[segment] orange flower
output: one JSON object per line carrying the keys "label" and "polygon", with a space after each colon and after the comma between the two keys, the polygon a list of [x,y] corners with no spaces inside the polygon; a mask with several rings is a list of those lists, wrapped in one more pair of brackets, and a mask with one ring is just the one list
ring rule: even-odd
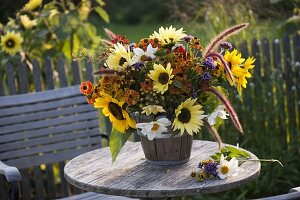
{"label": "orange flower", "polygon": [[93,87],[93,83],[92,85],[91,81],[84,81],[86,82],[82,82],[80,86],[80,92],[85,95],[87,95],[91,94],[93,90],[92,91]]}
{"label": "orange flower", "polygon": [[142,90],[142,91],[147,92],[149,92],[153,90],[153,84],[152,80],[146,79],[145,80],[145,81],[140,83]]}
{"label": "orange flower", "polygon": [[140,96],[138,92],[134,90],[129,89],[129,90],[126,91],[124,95],[125,102],[130,105],[134,105],[137,104],[138,101]]}

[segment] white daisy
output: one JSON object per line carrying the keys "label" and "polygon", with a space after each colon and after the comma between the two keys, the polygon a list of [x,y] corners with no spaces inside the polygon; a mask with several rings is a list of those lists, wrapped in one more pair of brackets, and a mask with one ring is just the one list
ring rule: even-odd
{"label": "white daisy", "polygon": [[229,119],[226,117],[230,115],[227,113],[226,112],[224,109],[227,108],[223,105],[219,105],[208,117],[207,120],[210,125],[215,125],[216,123],[217,116],[218,117],[222,119]]}
{"label": "white daisy", "polygon": [[183,28],[177,30],[171,26],[166,28],[160,27],[159,30],[158,34],[155,30],[154,33],[149,37],[152,39],[156,38],[160,41],[162,45],[170,44],[171,43],[175,43],[179,41],[186,36],[186,35],[183,30]]}
{"label": "white daisy", "polygon": [[149,58],[154,59],[156,57],[155,54],[158,49],[159,48],[153,48],[151,44],[150,43],[147,47],[146,51],[142,50],[144,49],[138,48],[134,48],[133,51],[135,55],[134,56],[132,59],[131,65],[132,65],[139,62],[144,62],[148,60]]}
{"label": "white daisy", "polygon": [[131,53],[128,48],[126,51],[126,49],[122,44],[118,43],[113,46],[115,47],[110,50],[112,51],[107,59],[106,64],[109,69],[117,71],[123,71],[130,65],[131,61]]}
{"label": "white daisy", "polygon": [[234,157],[229,161],[228,161],[225,159],[223,154],[222,153],[220,160],[220,165],[217,166],[217,172],[220,179],[224,179],[230,176],[236,176],[240,169],[238,166],[238,160]]}
{"label": "white daisy", "polygon": [[152,114],[156,115],[159,111],[161,113],[165,112],[165,111],[162,106],[156,105],[149,105],[142,108],[143,111],[141,112],[145,114],[148,116],[151,114]]}
{"label": "white daisy", "polygon": [[153,140],[155,138],[159,137],[162,133],[167,132],[167,126],[170,126],[171,124],[170,120],[169,120],[166,118],[161,118],[156,121],[154,121],[146,123],[137,123],[135,127],[141,129],[141,133],[146,136],[147,136],[149,140]]}

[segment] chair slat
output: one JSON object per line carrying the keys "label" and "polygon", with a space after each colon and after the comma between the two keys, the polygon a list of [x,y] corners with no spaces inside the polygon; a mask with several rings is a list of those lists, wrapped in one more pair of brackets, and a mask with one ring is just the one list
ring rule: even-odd
{"label": "chair slat", "polygon": [[89,62],[86,58],[85,65],[86,69],[86,73],[85,76],[86,80],[88,80],[92,82],[94,82],[93,71],[93,66],[91,62]]}
{"label": "chair slat", "polygon": [[[0,149],[4,149],[6,148],[5,144],[1,144],[1,143],[5,143],[14,141],[23,140],[28,140],[32,138],[36,138],[45,135],[49,135],[49,130],[47,127],[44,129],[32,130],[32,131],[25,133],[13,133],[6,135],[4,135],[0,136],[0,145]],[[68,132],[78,130],[83,130],[91,128],[98,127],[98,121],[99,120],[95,119],[94,120],[86,121],[79,122],[75,124],[65,124],[60,126],[52,127],[51,130],[51,135],[54,136],[55,134],[59,134],[64,132]]]}
{"label": "chair slat", "polygon": [[0,108],[11,106],[15,106],[27,104],[32,104],[37,102],[48,101],[66,98],[75,96],[79,96],[80,94],[78,85],[69,87],[53,90],[41,92],[31,93],[20,95],[15,95],[5,96],[0,98]]}
{"label": "chair slat", "polygon": [[62,124],[73,123],[82,121],[86,120],[90,120],[95,118],[95,116],[93,112],[90,112],[86,113],[81,113],[77,115],[73,115],[69,117],[59,118],[51,119],[47,120],[43,120],[26,123],[22,124],[18,124],[9,126],[1,127],[0,134],[0,135],[20,131],[30,131],[28,130],[43,128],[52,126],[56,126]]}
{"label": "chair slat", "polygon": [[79,105],[75,107],[71,107],[63,108],[59,107],[54,110],[39,112],[32,113],[24,115],[20,115],[20,114],[8,117],[0,118],[0,126],[4,126],[4,125],[21,123],[28,122],[41,119],[43,118],[45,119],[49,118],[58,117],[66,115],[70,115],[73,114],[86,112],[93,111],[93,107],[83,104],[84,105]]}
{"label": "chair slat", "polygon": [[8,143],[1,144],[0,148],[0,152],[10,151],[15,150],[21,149],[42,145],[51,144],[59,142],[75,140],[81,138],[88,137],[99,136],[99,131],[98,127],[96,127],[92,129],[75,132],[69,132],[60,134],[50,135],[46,135],[45,137],[41,137],[32,139],[25,139],[20,141]]}
{"label": "chair slat", "polygon": [[55,153],[56,152],[42,155],[37,158],[37,156],[34,156],[9,160],[5,162],[6,164],[14,166],[18,168],[18,169],[22,169],[27,168],[33,166],[37,166],[43,164],[47,164],[61,161],[68,160],[86,152],[100,148],[101,146],[102,145],[98,144],[94,146],[83,147],[79,149],[73,149],[61,152]]}
{"label": "chair slat", "polygon": [[[87,103],[83,101],[84,97],[80,96],[74,96],[71,98],[72,97],[62,99],[58,99],[55,101],[48,101],[40,103],[33,104],[29,104],[21,106],[8,107],[0,109],[0,117],[7,117],[13,115],[25,114],[26,113],[35,112],[53,109],[56,109],[60,107],[70,106],[81,105],[87,105]],[[89,106],[91,109],[93,111],[92,106]]]}
{"label": "chair slat", "polygon": [[4,161],[8,159],[18,158],[20,157],[21,158],[27,156],[37,155],[37,159],[39,158],[38,154],[52,152],[66,149],[71,148],[75,148],[80,146],[91,145],[101,143],[101,138],[99,137],[89,137],[80,140],[70,141],[58,142],[54,144],[50,144],[42,146],[35,147],[28,149],[22,149],[8,152],[0,153],[0,160]]}
{"label": "chair slat", "polygon": [[50,199],[54,199],[56,196],[56,189],[54,180],[53,165],[54,164],[47,164],[46,166],[47,180],[46,185],[47,183],[48,196]]}

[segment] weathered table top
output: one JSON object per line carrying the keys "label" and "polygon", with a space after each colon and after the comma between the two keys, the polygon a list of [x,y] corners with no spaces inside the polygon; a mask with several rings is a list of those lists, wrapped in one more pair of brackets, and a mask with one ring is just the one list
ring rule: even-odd
{"label": "weathered table top", "polygon": [[[184,164],[175,166],[158,166],[148,164],[145,160],[142,148],[140,143],[127,142],[121,151],[116,162],[112,164],[110,152],[108,147],[92,151],[81,155],[68,162],[65,167],[65,177],[71,184],[84,190],[106,194],[133,197],[150,197],[154,198],[159,197],[167,197],[186,196],[218,192],[235,188],[252,180],[259,175],[261,165],[259,161],[246,161],[240,166],[243,170],[236,176],[222,180],[215,178],[206,180],[202,182],[198,182],[190,177],[190,172],[195,169],[199,161],[209,158],[213,153],[218,151],[218,145],[214,142],[194,140],[190,161]],[[253,159],[258,159],[255,155],[249,152]]]}

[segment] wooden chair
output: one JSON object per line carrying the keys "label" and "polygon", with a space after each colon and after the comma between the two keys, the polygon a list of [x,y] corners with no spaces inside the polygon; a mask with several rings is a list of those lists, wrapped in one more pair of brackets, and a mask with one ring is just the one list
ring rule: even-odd
{"label": "wooden chair", "polygon": [[[4,175],[9,184],[7,189],[7,183],[0,180],[0,199],[18,199],[20,194],[20,199],[51,199],[65,197],[71,194],[78,194],[65,199],[129,199],[129,198],[105,195],[89,192],[81,194],[80,190],[68,184],[63,175],[63,169],[66,161],[78,155],[101,147],[102,138],[108,139],[107,135],[99,133],[99,126],[98,115],[96,110],[85,102],[85,97],[80,94],[78,85],[65,88],[25,94],[0,97],[0,174]],[[17,183],[22,180],[20,184]]]}

